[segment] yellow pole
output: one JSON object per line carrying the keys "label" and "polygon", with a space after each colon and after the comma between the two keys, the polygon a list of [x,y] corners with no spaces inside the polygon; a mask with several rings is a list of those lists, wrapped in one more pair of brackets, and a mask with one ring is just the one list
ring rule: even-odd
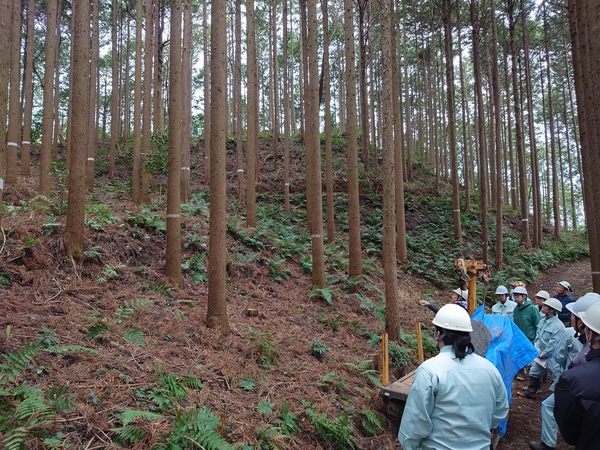
{"label": "yellow pole", "polygon": [[424,358],[423,345],[421,331],[421,323],[417,321],[416,328],[417,347],[418,353],[418,359],[419,363],[423,363],[424,362]]}
{"label": "yellow pole", "polygon": [[477,274],[469,271],[469,275],[468,292],[469,290],[468,299],[468,312],[470,316],[474,312],[476,303],[476,292],[477,278]]}
{"label": "yellow pole", "polygon": [[386,387],[389,383],[389,365],[388,342],[388,335],[386,331],[382,335],[382,356],[381,360],[382,368],[381,372],[382,378],[382,385]]}

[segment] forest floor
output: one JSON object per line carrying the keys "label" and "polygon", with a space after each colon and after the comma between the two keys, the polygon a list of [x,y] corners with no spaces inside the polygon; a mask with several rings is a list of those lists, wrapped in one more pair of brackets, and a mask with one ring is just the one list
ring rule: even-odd
{"label": "forest floor", "polygon": [[[140,225],[145,213],[129,201],[127,192],[105,188],[92,194],[87,202],[111,207],[88,216],[84,246],[95,251],[83,262],[66,259],[60,227],[51,205],[35,194],[36,178],[19,178],[18,187],[5,190],[5,203],[21,207],[8,209],[2,220],[2,244],[0,248],[0,345],[0,354],[16,353],[27,343],[44,341],[51,349],[60,344],[91,348],[94,352],[39,352],[21,380],[48,392],[57,387],[65,387],[73,398],[73,410],[61,412],[49,429],[57,431],[65,449],[153,448],[174,425],[168,417],[136,424],[147,433],[139,442],[128,447],[119,446],[112,431],[121,425],[123,410],[148,408],[152,403],[149,392],[158,386],[159,374],[193,375],[202,381],[202,389],[186,389],[186,396],[175,407],[183,413],[204,404],[221,419],[220,433],[230,442],[243,442],[256,448],[327,449],[335,447],[318,438],[307,412],[307,407],[330,419],[349,414],[356,446],[365,449],[400,449],[396,436],[400,418],[386,416],[387,407],[368,376],[378,352],[368,341],[381,332],[382,324],[370,305],[382,292],[361,292],[362,296],[335,290],[331,303],[310,295],[310,277],[294,259],[282,263],[282,278],[274,281],[271,249],[263,248],[250,260],[242,260],[240,237],[228,233],[229,252],[227,306],[231,332],[224,336],[205,326],[208,291],[207,282],[194,280],[191,271],[186,271],[182,288],[170,287],[165,275],[165,237],[149,224]],[[441,304],[453,286],[442,292],[419,279],[399,272],[400,326],[410,334],[418,321],[429,324],[434,314],[416,303],[425,293]],[[540,400],[522,399],[514,394],[506,434],[498,448],[502,450],[527,449],[529,440],[540,438]],[[555,266],[527,288],[532,295],[543,287],[552,294],[555,283],[566,278],[581,294],[591,288],[589,260]],[[201,213],[190,213],[183,218],[184,258],[206,251],[208,223]],[[287,404],[304,431],[289,438],[272,432],[279,426],[278,412]],[[364,430],[364,409],[377,413],[384,427],[374,436]],[[322,359],[310,355],[316,341],[326,346]],[[392,381],[405,373],[391,370]],[[50,448],[31,444],[28,448]],[[569,448],[561,442],[558,449]]]}

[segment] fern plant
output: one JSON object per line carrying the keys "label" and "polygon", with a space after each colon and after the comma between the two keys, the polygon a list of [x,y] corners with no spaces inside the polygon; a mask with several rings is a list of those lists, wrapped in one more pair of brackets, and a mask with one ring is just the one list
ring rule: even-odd
{"label": "fern plant", "polygon": [[311,291],[309,296],[312,300],[313,297],[324,300],[329,306],[334,306],[333,297],[333,292],[335,288],[332,286],[328,286],[324,288],[317,288]]}
{"label": "fern plant", "polygon": [[179,450],[183,448],[189,448],[192,442],[196,443],[206,450],[233,450],[236,448],[224,439],[225,438],[218,432],[222,427],[221,420],[205,406],[185,413],[177,411],[173,430],[169,433],[167,442],[164,447],[157,447],[158,449],[171,450]]}
{"label": "fern plant", "polygon": [[371,435],[377,435],[383,428],[381,421],[376,413],[363,405],[361,412],[363,417],[362,424],[363,428]]}
{"label": "fern plant", "polygon": [[122,412],[119,416],[122,423],[122,426],[110,429],[114,432],[125,442],[134,444],[140,441],[145,436],[146,432],[137,426],[130,424],[138,419],[145,419],[149,421],[155,420],[163,417],[162,415],[148,411],[136,410],[127,410]]}
{"label": "fern plant", "polygon": [[315,436],[331,444],[338,449],[353,449],[358,447],[353,437],[353,427],[348,414],[341,414],[335,419],[329,419],[326,414],[318,414],[314,409],[313,405],[309,404],[305,409],[305,413],[310,422],[315,426]]}
{"label": "fern plant", "polygon": [[356,364],[349,362],[343,364],[358,371],[360,374],[362,376],[377,386],[381,386],[381,381],[378,376],[375,376],[378,372],[374,369],[369,368],[373,362],[372,360],[366,360]]}
{"label": "fern plant", "polygon": [[266,369],[268,369],[277,363],[279,359],[279,353],[273,340],[271,333],[267,330],[261,333],[250,329],[248,336],[253,348],[253,354],[257,363],[261,365]]}

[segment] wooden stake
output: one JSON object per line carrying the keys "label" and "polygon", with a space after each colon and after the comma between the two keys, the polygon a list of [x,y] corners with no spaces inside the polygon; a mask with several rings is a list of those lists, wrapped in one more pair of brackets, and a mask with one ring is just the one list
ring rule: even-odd
{"label": "wooden stake", "polygon": [[383,386],[387,386],[389,383],[389,365],[388,342],[388,335],[386,331],[382,335],[382,339],[381,343],[382,349],[381,367],[382,383]]}
{"label": "wooden stake", "polygon": [[423,363],[424,362],[424,358],[423,345],[421,331],[421,323],[417,321],[416,328],[417,347],[418,353],[418,357],[419,363]]}

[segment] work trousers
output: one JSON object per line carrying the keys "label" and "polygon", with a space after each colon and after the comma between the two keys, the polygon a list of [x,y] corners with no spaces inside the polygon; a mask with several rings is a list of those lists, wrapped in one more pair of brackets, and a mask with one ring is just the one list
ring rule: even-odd
{"label": "work trousers", "polygon": [[555,402],[554,393],[553,393],[541,403],[542,426],[541,437],[541,441],[550,447],[556,447],[557,443],[557,424],[555,420],[553,411]]}

